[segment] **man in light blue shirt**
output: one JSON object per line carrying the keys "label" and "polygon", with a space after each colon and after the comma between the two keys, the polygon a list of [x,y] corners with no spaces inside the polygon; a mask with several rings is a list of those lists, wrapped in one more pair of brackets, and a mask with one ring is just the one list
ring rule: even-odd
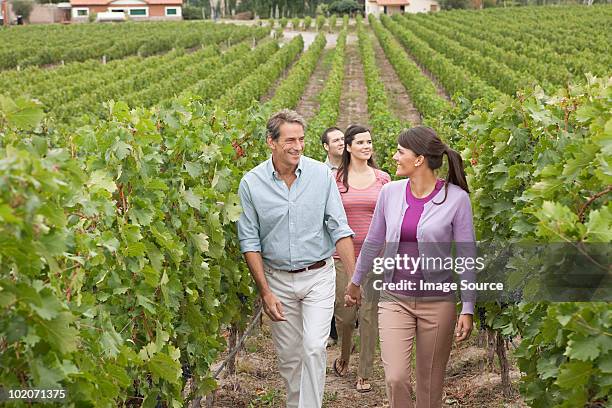
{"label": "man in light blue shirt", "polygon": [[353,232],[349,227],[336,184],[328,167],[322,163],[303,156],[305,122],[296,112],[285,109],[273,115],[267,123],[267,143],[272,152],[271,158],[249,171],[241,180],[239,191],[243,212],[238,223],[238,233],[242,252],[260,293],[265,313],[272,319],[272,336],[278,356],[280,373],[287,386],[287,407],[314,408],[322,405],[326,366],[326,342],[333,313],[335,293],[335,273],[332,255],[336,250],[342,261],[346,262],[349,279],[352,275],[355,263],[352,239]]}

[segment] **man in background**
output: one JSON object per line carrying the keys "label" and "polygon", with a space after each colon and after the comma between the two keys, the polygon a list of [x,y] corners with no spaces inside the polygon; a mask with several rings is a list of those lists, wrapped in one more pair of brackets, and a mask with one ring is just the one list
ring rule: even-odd
{"label": "man in background", "polygon": [[330,127],[325,130],[321,136],[321,142],[327,153],[327,157],[325,163],[332,170],[337,170],[340,165],[342,158],[344,147],[344,133],[337,127]]}

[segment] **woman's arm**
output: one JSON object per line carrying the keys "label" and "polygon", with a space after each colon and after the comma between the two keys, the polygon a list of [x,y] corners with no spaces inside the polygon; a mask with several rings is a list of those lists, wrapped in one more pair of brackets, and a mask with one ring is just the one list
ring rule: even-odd
{"label": "woman's arm", "polygon": [[[462,196],[459,205],[452,222],[453,230],[453,239],[455,243],[458,258],[470,258],[475,261],[477,255],[473,222],[473,215],[469,196],[466,192],[462,191]],[[462,309],[461,314],[468,314],[473,315],[476,296],[476,292],[472,290],[461,290]],[[476,272],[474,268],[466,268],[460,278],[469,282],[476,282]]]}
{"label": "woman's arm", "polygon": [[358,286],[360,285],[367,274],[371,269],[375,258],[379,255],[385,243],[386,235],[385,202],[385,197],[389,191],[383,187],[378,197],[373,216],[368,232],[362,246],[351,282]]}

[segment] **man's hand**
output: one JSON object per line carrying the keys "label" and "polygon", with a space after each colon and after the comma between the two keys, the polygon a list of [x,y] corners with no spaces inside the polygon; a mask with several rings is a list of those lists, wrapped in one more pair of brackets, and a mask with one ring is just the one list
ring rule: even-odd
{"label": "man's hand", "polygon": [[458,319],[455,330],[455,339],[457,343],[463,341],[469,337],[472,331],[473,327],[473,316],[469,314],[461,314]]}
{"label": "man's hand", "polygon": [[272,292],[262,296],[263,307],[264,311],[272,321],[276,322],[281,321],[286,321],[286,318],[284,316],[281,303],[278,299]]}
{"label": "man's hand", "polygon": [[345,307],[350,307],[355,305],[360,306],[361,304],[361,291],[360,287],[351,282],[350,281],[345,290]]}

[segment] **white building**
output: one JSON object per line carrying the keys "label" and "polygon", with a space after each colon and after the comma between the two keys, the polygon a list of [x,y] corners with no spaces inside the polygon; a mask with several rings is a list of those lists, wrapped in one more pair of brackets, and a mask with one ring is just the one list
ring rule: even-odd
{"label": "white building", "polygon": [[377,16],[381,14],[385,14],[390,15],[398,13],[408,13],[431,12],[439,11],[440,7],[438,1],[434,0],[365,0],[365,9],[366,15],[373,14]]}

